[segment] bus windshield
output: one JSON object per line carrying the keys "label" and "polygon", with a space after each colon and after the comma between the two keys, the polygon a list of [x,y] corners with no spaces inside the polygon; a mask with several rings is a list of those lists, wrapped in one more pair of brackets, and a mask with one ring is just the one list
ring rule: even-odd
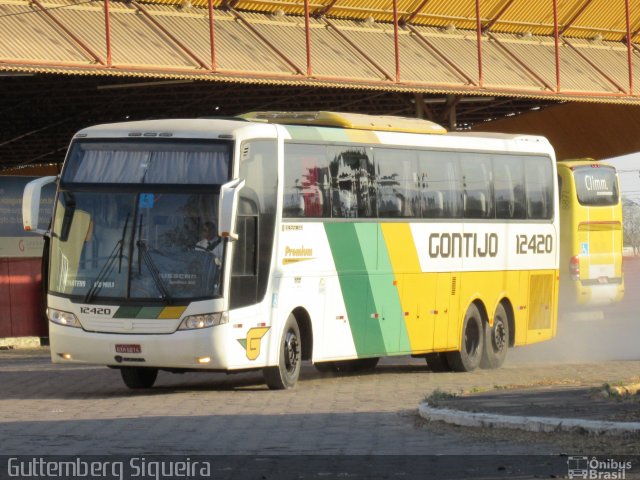
{"label": "bus windshield", "polygon": [[619,196],[615,169],[611,167],[598,165],[595,167],[589,165],[577,167],[573,170],[578,200],[582,206],[609,206],[618,204]]}
{"label": "bus windshield", "polygon": [[[51,260],[49,287],[51,292],[91,303],[95,301],[153,300],[163,304],[220,296],[225,244],[218,235],[216,222],[219,198],[219,185],[227,181],[230,161],[230,148],[222,145],[172,145],[163,150],[159,145],[113,144],[88,143],[75,146],[63,174],[52,227]],[[100,184],[88,189],[87,184]]]}

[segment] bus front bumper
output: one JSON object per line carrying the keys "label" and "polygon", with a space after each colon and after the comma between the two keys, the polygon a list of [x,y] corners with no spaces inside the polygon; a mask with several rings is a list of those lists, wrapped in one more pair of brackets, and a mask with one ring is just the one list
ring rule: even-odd
{"label": "bus front bumper", "polygon": [[167,334],[135,335],[87,332],[79,328],[64,326],[49,322],[50,351],[53,363],[91,364],[121,367],[150,367],[175,369],[229,370],[228,358],[224,356],[225,345],[229,345],[227,325],[222,325],[200,330],[188,330]]}

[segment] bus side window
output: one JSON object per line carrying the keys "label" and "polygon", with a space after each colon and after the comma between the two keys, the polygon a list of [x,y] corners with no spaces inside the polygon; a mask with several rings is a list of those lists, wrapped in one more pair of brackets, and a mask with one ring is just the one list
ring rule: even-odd
{"label": "bus side window", "polygon": [[494,185],[494,193],[496,209],[496,218],[503,219],[522,219],[525,215],[524,180],[524,172],[522,158],[513,156],[493,156],[493,163]]}
{"label": "bus side window", "polygon": [[373,162],[366,148],[349,146],[338,146],[329,148],[331,180],[331,194],[332,218],[371,218],[377,216],[376,193],[375,172]]}
{"label": "bus side window", "polygon": [[321,145],[293,144],[285,143],[285,168],[283,210],[283,216],[288,217],[329,217],[331,213],[329,187],[329,174],[328,161],[326,157],[326,148]]}
{"label": "bus side window", "polygon": [[553,212],[553,197],[552,195],[553,175],[551,167],[551,163],[548,158],[532,157],[528,157],[525,161],[525,176],[527,207],[527,218],[532,219],[551,219]]}
{"label": "bus side window", "polygon": [[491,168],[490,157],[485,155],[471,154],[464,154],[462,157],[461,166],[463,178],[464,195],[463,199],[464,205],[464,218],[494,218],[493,200],[493,196],[491,184]]}
{"label": "bus side window", "polygon": [[444,152],[420,151],[418,157],[417,173],[415,175],[415,188],[419,191],[420,199],[420,211],[415,216],[425,218],[460,218],[462,211],[461,188],[458,163],[454,155]]}

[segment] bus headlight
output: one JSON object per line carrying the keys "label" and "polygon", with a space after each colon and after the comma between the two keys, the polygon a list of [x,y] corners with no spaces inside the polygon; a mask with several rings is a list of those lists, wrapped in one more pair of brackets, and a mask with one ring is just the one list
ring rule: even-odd
{"label": "bus headlight", "polygon": [[81,325],[79,321],[76,316],[72,313],[57,310],[52,308],[47,308],[47,315],[50,321],[57,324],[70,327],[81,328]]}
{"label": "bus headlight", "polygon": [[228,317],[227,312],[220,312],[216,313],[213,313],[189,316],[184,318],[180,325],[179,330],[186,330],[207,328],[226,323],[228,322]]}

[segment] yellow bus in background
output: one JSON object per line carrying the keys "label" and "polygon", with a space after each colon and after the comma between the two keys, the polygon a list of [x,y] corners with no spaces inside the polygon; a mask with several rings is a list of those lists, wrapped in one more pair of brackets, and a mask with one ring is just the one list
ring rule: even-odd
{"label": "yellow bus in background", "polygon": [[560,228],[561,232],[560,265],[560,305],[563,310],[570,310],[579,307],[589,307],[606,305],[620,301],[624,294],[624,284],[622,266],[623,233],[622,226],[622,206],[617,173],[615,167],[587,158],[557,161],[557,168],[560,193]]}

